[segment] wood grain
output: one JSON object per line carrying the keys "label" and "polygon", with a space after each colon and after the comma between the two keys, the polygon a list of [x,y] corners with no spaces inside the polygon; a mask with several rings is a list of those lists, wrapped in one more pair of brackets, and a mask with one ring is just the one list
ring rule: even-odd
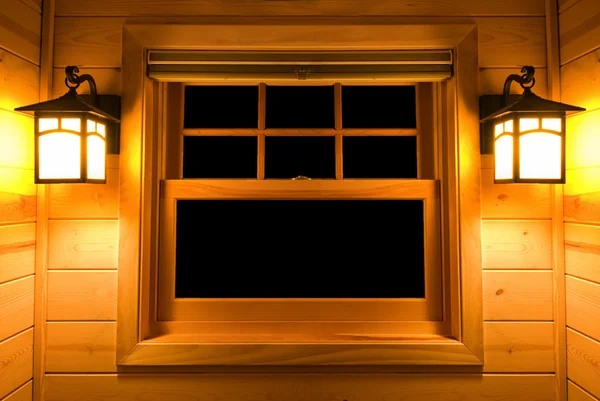
{"label": "wood grain", "polygon": [[598,399],[594,397],[586,391],[576,384],[569,380],[567,384],[568,388],[568,401],[598,401]]}
{"label": "wood grain", "polygon": [[483,271],[483,292],[484,320],[514,320],[553,321],[552,271]]}
{"label": "wood grain", "polygon": [[0,108],[6,110],[11,111],[15,108],[39,102],[39,67],[23,59],[4,49],[0,49]]}
{"label": "wood grain", "polygon": [[[504,82],[509,74],[518,73],[520,69],[516,67],[512,68],[480,68],[479,73],[479,92],[481,95],[486,94],[498,95],[503,93]],[[547,68],[536,68],[535,72],[536,80],[534,91],[537,95],[547,99],[548,94],[547,77]],[[512,94],[523,94],[523,89],[518,85],[512,84],[510,90]]]}
{"label": "wood grain", "polygon": [[33,170],[27,170],[15,168],[4,168],[0,167],[0,197],[0,224],[2,225],[14,223],[31,222],[36,220],[36,186],[34,183],[34,177]]}
{"label": "wood grain", "polygon": [[0,284],[0,342],[12,336],[33,326],[34,297],[34,279],[32,275],[28,277],[2,284]]}
{"label": "wood grain", "polygon": [[25,383],[32,378],[33,329],[29,329],[0,343],[0,399],[4,397]]}
{"label": "wood grain", "polygon": [[[80,72],[92,75],[96,81],[98,93],[104,95],[110,94],[113,95],[121,95],[121,73],[120,68],[94,68],[82,67]],[[65,74],[64,68],[53,68],[52,91],[52,97],[56,98],[65,94],[68,90],[64,84]],[[78,94],[89,94],[89,85],[83,83],[78,90]]]}
{"label": "wood grain", "polygon": [[542,184],[523,184],[519,185],[501,184],[494,184],[494,169],[481,168],[481,198],[482,218],[521,219],[550,219],[552,215],[551,210],[551,189],[550,185]]}
{"label": "wood grain", "polygon": [[567,346],[568,368],[568,378],[589,392],[596,397],[600,397],[600,368],[598,368],[600,361],[600,342],[594,340],[574,330],[567,328]]}
{"label": "wood grain", "polygon": [[564,65],[577,58],[587,53],[600,47],[600,9],[596,0],[581,0],[563,12],[559,15],[560,35],[560,45],[561,65]]}
{"label": "wood grain", "polygon": [[[589,111],[600,108],[600,97],[597,95],[600,90],[600,48],[587,54],[561,67],[561,101],[565,103],[576,105],[585,108]],[[597,40],[600,44],[600,39]]]}
{"label": "wood grain", "polygon": [[[525,64],[540,67],[546,67],[545,50],[545,18],[533,17],[499,18],[495,17],[455,18],[434,19],[435,23],[477,23],[479,30],[479,67],[511,67],[518,68]],[[125,18],[119,17],[83,18],[61,17],[56,19],[56,41],[54,67],[64,67],[68,65],[78,65],[87,67],[119,68],[121,64],[121,42],[122,28]],[[336,24],[344,23],[357,24],[376,24],[389,23],[391,19],[379,19],[373,18],[355,18],[338,20]],[[225,23],[230,24],[243,23],[257,24],[261,20],[237,19],[231,18],[225,19],[202,19],[199,23]],[[293,20],[278,18],[270,20],[270,24],[299,24],[298,19]],[[402,18],[411,23],[433,22],[431,18]],[[182,19],[161,18],[163,24]],[[319,23],[318,19],[312,18],[310,24]],[[323,32],[323,35],[331,36],[331,33]],[[304,45],[296,40],[298,46]],[[397,19],[395,23],[403,23]],[[225,41],[222,46],[227,46]],[[309,46],[309,42],[304,41]]]}
{"label": "wood grain", "polygon": [[566,184],[564,186],[564,213],[565,221],[570,222],[585,222],[589,223],[600,224],[600,167],[593,167],[574,170],[567,170]]}
{"label": "wood grain", "polygon": [[50,373],[61,372],[116,372],[116,322],[49,322],[47,328],[46,371]]}
{"label": "wood grain", "polygon": [[452,400],[471,401],[507,400],[518,401],[548,401],[553,399],[553,375],[484,375],[394,374],[382,375],[330,374],[326,376],[313,374],[289,374],[267,375],[237,374],[233,375],[217,374],[181,375],[47,375],[47,401],[80,401],[90,394],[107,401],[127,401],[153,394],[183,401],[198,400],[198,394],[204,394],[212,399],[246,401],[284,400],[288,401],[329,400],[350,400],[373,401],[387,399],[448,401]]}
{"label": "wood grain", "polygon": [[48,321],[97,320],[116,320],[117,288],[117,271],[75,271],[48,271],[48,310],[47,317]]}
{"label": "wood grain", "polygon": [[600,284],[600,226],[565,223],[565,240],[566,270],[567,274],[595,282]]}
{"label": "wood grain", "polygon": [[48,230],[49,234],[48,249],[48,269],[105,269],[109,270],[117,268],[118,220],[50,220]]}
{"label": "wood grain", "polygon": [[552,228],[550,220],[483,220],[482,225],[482,237],[483,269],[552,269]]}
{"label": "wood grain", "polygon": [[32,401],[33,393],[33,384],[32,379],[17,389],[1,401]]}
{"label": "wood grain", "polygon": [[[595,167],[600,166],[600,159],[596,150],[600,147],[600,135],[598,128],[600,125],[600,109],[595,110],[571,116],[566,121],[566,154],[565,163],[567,169],[577,169]],[[595,90],[590,87],[589,91]]]}
{"label": "wood grain", "polygon": [[0,167],[20,168],[27,169],[33,169],[34,163],[34,119],[29,116],[13,112],[0,109],[0,127],[3,127],[0,131]]}
{"label": "wood grain", "polygon": [[600,340],[600,284],[594,283],[567,275],[566,282],[566,297],[567,319],[567,326],[568,326],[596,340]]}
{"label": "wood grain", "polygon": [[97,218],[110,219],[114,219],[118,218],[118,202],[119,170],[110,168],[106,172],[107,183],[103,185],[91,184],[74,184],[54,185],[49,187],[49,219],[61,218],[68,219],[93,219]]}
{"label": "wood grain", "polygon": [[36,223],[28,223],[26,224],[0,226],[0,283],[34,274],[35,252],[35,237]]}
{"label": "wood grain", "polygon": [[13,53],[37,65],[40,64],[41,17],[40,13],[18,0],[3,0],[0,10],[0,47]]}
{"label": "wood grain", "polygon": [[563,13],[567,9],[571,7],[575,4],[581,0],[558,0],[559,13]]}
{"label": "wood grain", "polygon": [[554,349],[553,322],[485,322],[484,327],[485,361],[484,372],[554,372]]}

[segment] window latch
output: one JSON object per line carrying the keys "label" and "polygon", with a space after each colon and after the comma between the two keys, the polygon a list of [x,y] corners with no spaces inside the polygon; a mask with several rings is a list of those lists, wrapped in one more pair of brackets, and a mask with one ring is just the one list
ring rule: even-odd
{"label": "window latch", "polygon": [[295,74],[297,79],[300,80],[307,80],[308,76],[309,73],[313,71],[312,70],[308,68],[296,68],[292,70]]}
{"label": "window latch", "polygon": [[293,180],[310,180],[312,179],[306,176],[300,175],[294,178],[291,179]]}

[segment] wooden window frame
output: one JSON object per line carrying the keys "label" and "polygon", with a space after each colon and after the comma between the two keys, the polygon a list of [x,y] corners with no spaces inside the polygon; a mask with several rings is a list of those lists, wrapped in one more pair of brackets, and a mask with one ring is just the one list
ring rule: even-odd
{"label": "wooden window frame", "polygon": [[[117,364],[123,368],[128,366],[233,365],[237,366],[260,365],[352,365],[356,366],[383,365],[462,365],[481,366],[483,362],[483,328],[481,273],[478,90],[477,32],[473,24],[407,25],[299,25],[295,26],[251,25],[198,25],[126,24],[123,28],[123,83],[120,168],[119,251],[117,338]],[[444,281],[447,285],[448,312],[445,317],[450,323],[451,336],[415,334],[407,336],[354,338],[348,341],[247,342],[229,338],[206,341],[196,333],[180,328],[172,332],[156,334],[158,224],[160,187],[158,178],[164,173],[157,170],[159,139],[165,123],[161,109],[164,85],[147,78],[145,52],[149,49],[186,49],[257,50],[290,48],[289,43],[294,43],[293,49],[453,49],[455,64],[453,77],[441,84],[438,99],[443,105],[443,123],[438,121],[442,142],[440,160],[444,164],[440,198],[446,211],[441,219],[443,237]]]}

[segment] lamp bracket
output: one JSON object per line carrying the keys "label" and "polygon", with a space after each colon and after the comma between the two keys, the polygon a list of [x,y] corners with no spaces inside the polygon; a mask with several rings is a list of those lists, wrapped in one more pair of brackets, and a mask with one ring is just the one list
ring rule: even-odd
{"label": "lamp bracket", "polygon": [[65,69],[65,85],[70,89],[78,89],[82,82],[88,82],[90,89],[90,98],[88,102],[89,103],[94,106],[96,106],[97,88],[94,78],[88,74],[76,75],[80,72],[77,66],[67,66]]}
{"label": "lamp bracket", "polygon": [[525,90],[530,90],[535,84],[535,68],[532,66],[524,66],[521,70],[522,75],[515,74],[511,74],[506,78],[503,89],[504,103],[503,107],[508,105],[509,103],[510,87],[513,81],[519,83],[521,87]]}

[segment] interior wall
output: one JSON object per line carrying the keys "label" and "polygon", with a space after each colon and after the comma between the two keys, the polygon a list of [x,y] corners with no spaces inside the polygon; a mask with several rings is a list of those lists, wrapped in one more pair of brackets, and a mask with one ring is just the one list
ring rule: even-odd
{"label": "interior wall", "polygon": [[[492,156],[482,156],[483,297],[485,326],[485,374],[346,375],[342,374],[311,375],[301,374],[252,375],[148,374],[134,375],[118,373],[115,364],[116,337],[119,157],[110,156],[107,185],[55,185],[49,187],[49,227],[46,397],[48,401],[78,401],[93,393],[100,399],[124,401],[144,398],[149,392],[161,394],[161,399],[193,400],[201,393],[223,400],[275,399],[298,400],[371,400],[409,396],[422,399],[511,400],[555,400],[552,271],[552,231],[551,188],[547,185],[494,185]],[[479,27],[479,81],[481,94],[500,94],[507,74],[518,73],[522,65],[536,66],[536,94],[546,96],[546,36],[544,1],[494,0],[430,0],[310,1],[306,0],[267,2],[242,0],[231,3],[214,0],[199,1],[189,0],[147,2],[143,0],[56,0],[54,68],[54,97],[64,94],[64,66],[76,65],[96,79],[100,94],[121,94],[121,28],[124,20],[157,19],[168,21],[170,17],[220,16],[203,19],[212,23],[252,22],[254,16],[294,16],[296,23],[316,23],[344,18],[351,23],[383,23],[393,17],[422,22],[477,23]],[[279,18],[270,18],[279,23],[290,23]],[[520,93],[518,86],[513,85],[514,93]]]}
{"label": "interior wall", "polygon": [[33,177],[34,144],[33,117],[12,111],[17,107],[38,102],[39,96],[41,0],[2,0],[0,11],[0,400],[32,400],[35,247],[36,241],[36,188]]}
{"label": "interior wall", "polygon": [[587,111],[567,117],[567,182],[564,189],[566,296],[567,348],[568,395],[570,400],[600,400],[600,98],[600,3],[596,0],[561,0],[559,4],[559,26],[561,50],[561,98],[563,102],[584,107]]}

